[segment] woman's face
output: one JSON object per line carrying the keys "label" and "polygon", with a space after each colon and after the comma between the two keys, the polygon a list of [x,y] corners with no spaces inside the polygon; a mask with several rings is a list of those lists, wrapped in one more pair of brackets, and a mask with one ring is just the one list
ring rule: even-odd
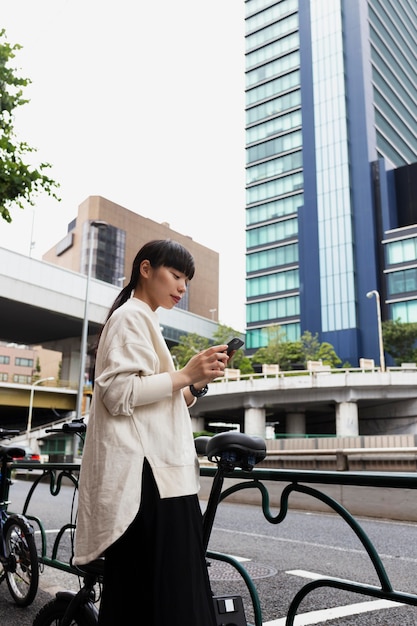
{"label": "woman's face", "polygon": [[185,274],[171,267],[162,266],[158,268],[152,268],[150,265],[145,267],[141,275],[140,283],[135,291],[135,295],[144,301],[155,311],[159,306],[168,309],[173,308],[181,299],[186,292],[188,283],[188,279]]}

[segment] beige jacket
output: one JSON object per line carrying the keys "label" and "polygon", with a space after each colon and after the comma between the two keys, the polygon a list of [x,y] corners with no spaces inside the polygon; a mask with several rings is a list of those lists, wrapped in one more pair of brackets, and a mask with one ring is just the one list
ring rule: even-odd
{"label": "beige jacket", "polygon": [[141,480],[144,457],[149,461],[162,499],[198,493],[199,487],[199,467],[194,445],[190,416],[182,392],[173,392],[171,378],[168,372],[174,369],[172,358],[161,333],[157,314],[144,302],[132,298],[114,312],[103,330],[97,354],[95,387],[88,423],[80,475],[78,512],[74,564],[85,564],[101,555],[107,547],[123,534],[138,512],[141,496]]}

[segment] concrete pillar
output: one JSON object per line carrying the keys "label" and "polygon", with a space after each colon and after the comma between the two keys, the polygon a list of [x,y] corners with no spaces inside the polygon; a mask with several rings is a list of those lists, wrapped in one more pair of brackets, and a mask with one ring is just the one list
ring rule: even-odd
{"label": "concrete pillar", "polygon": [[351,436],[358,436],[359,434],[358,411],[357,402],[341,402],[336,405],[336,436],[340,437]]}
{"label": "concrete pillar", "polygon": [[286,434],[297,435],[306,435],[306,420],[304,412],[287,412],[286,415]]}
{"label": "concrete pillar", "polygon": [[249,435],[259,436],[264,438],[266,433],[266,413],[265,408],[246,408],[244,418],[244,432]]}
{"label": "concrete pillar", "polygon": [[192,418],[191,416],[192,429],[194,433],[204,431],[204,427],[205,423],[204,417],[197,416],[193,416]]}

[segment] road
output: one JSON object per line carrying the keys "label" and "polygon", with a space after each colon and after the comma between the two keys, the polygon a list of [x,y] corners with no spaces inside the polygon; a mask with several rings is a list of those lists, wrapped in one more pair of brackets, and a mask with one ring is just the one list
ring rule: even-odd
{"label": "road", "polygon": [[[210,550],[233,555],[239,559],[252,577],[261,601],[264,626],[284,626],[290,601],[301,587],[317,575],[346,578],[368,584],[378,584],[377,577],[361,544],[349,527],[334,514],[290,512],[281,524],[272,524],[264,519],[261,507],[223,502],[219,506],[209,546]],[[323,624],[330,626],[415,626],[417,622],[417,607],[393,604],[363,596],[329,588],[314,590],[301,604],[294,625]],[[415,589],[417,554],[416,530],[414,524],[372,519],[361,519],[361,525],[376,547],[394,588],[399,591],[413,593]],[[77,589],[77,578],[48,567],[41,575],[41,589],[33,606],[19,611],[19,621],[9,621],[3,608],[11,604],[5,584],[0,586],[0,625],[31,626],[34,616],[50,594],[63,587]],[[45,485],[40,491],[31,513],[41,516],[49,541],[54,537],[54,530],[69,521],[73,490],[68,486],[63,487],[59,496],[53,498]],[[209,569],[214,594],[238,594],[244,597],[247,620],[253,623],[253,616],[246,589],[235,570],[228,564],[212,560]],[[16,480],[11,492],[13,510],[19,511],[30,485],[26,480]]]}

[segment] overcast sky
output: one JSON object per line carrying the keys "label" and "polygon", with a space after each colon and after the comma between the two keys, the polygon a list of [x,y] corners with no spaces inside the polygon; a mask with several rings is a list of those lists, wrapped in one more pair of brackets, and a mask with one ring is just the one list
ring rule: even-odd
{"label": "overcast sky", "polygon": [[33,81],[23,94],[30,102],[16,110],[15,129],[19,137],[38,151],[26,161],[51,163],[50,176],[60,183],[60,204],[43,194],[37,198],[35,209],[14,209],[12,225],[0,220],[0,246],[38,258],[66,234],[68,223],[77,215],[78,205],[91,195],[100,195],[156,222],[168,222],[173,229],[220,253],[220,321],[242,331],[245,325],[245,276],[244,79],[244,0],[190,0],[149,2],[94,0],[0,0],[0,29],[5,28],[8,42],[24,46],[13,61],[19,75]]}

